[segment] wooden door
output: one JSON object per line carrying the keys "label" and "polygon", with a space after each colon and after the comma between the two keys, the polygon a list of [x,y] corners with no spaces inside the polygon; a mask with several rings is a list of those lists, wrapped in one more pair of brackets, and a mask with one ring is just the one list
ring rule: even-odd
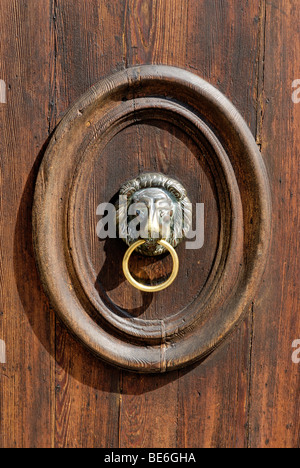
{"label": "wooden door", "polygon": [[[299,97],[300,15],[297,0],[232,0],[79,0],[2,0],[0,12],[0,136],[0,384],[0,447],[32,447],[175,448],[220,447],[232,448],[299,447],[299,359],[300,335],[298,278],[299,274],[299,211],[297,205],[299,190]],[[103,77],[134,66],[143,64],[175,66],[194,73],[214,86],[231,100],[244,118],[260,149],[266,166],[272,194],[272,239],[265,272],[258,291],[239,324],[220,346],[199,362],[172,372],[145,375],[121,370],[92,355],[61,323],[45,295],[36,266],[32,242],[32,209],[36,178],[52,133],[70,105]],[[100,280],[105,283],[111,299],[138,317],[163,319],[172,309],[181,310],[198,294],[209,271],[218,245],[218,204],[205,165],[195,165],[192,158],[196,148],[184,132],[163,122],[159,125],[143,122],[119,133],[104,151],[103,165],[97,170],[105,174],[107,184],[103,186],[95,176],[90,195],[103,190],[102,197],[111,197],[120,183],[145,171],[156,171],[178,175],[207,206],[207,243],[200,253],[186,258],[186,272],[191,262],[199,274],[186,276],[182,287],[154,298],[129,294],[114,269],[124,248],[116,242],[108,247],[106,263],[102,266]],[[113,153],[116,163],[109,162]]]}

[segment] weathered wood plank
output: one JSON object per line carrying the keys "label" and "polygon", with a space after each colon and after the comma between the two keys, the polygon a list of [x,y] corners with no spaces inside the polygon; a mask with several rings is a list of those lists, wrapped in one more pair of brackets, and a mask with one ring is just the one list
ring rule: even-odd
{"label": "weathered wood plank", "polygon": [[[248,438],[248,418],[249,402],[248,393],[250,378],[250,365],[252,326],[253,322],[251,310],[237,332],[232,335],[231,340],[210,356],[207,360],[180,379],[179,392],[178,445],[182,447],[246,447]],[[189,12],[187,61],[194,70],[223,92],[237,107],[256,136],[257,123],[257,91],[259,84],[259,71],[262,22],[260,2],[223,2],[189,1]]]}
{"label": "weathered wood plank", "polygon": [[[143,376],[123,374],[120,426],[120,447],[176,447],[177,437],[177,419],[178,411],[177,406],[178,384],[177,379],[178,373],[174,372],[169,376]],[[152,2],[145,0],[127,0],[124,34],[124,54],[126,67],[142,64],[160,63],[185,67],[188,18],[188,1],[160,0]],[[140,146],[138,157],[141,166],[146,165],[145,156],[141,150],[150,144],[154,151],[159,146],[154,144],[144,130],[142,136],[138,135]],[[172,136],[164,134],[164,157],[167,161],[170,157],[170,148],[172,148]]]}
{"label": "weathered wood plank", "polygon": [[[55,416],[56,422],[55,447],[117,447],[119,443],[118,421],[119,417],[119,371],[109,367],[94,357],[70,336],[64,326],[57,322],[56,327],[56,411]],[[55,32],[56,64],[54,94],[54,110],[57,121],[71,103],[80,97],[82,93],[106,74],[124,67],[122,33],[124,17],[124,2],[105,2],[101,0],[86,2],[75,2],[71,0],[57,0],[54,5],[53,18],[53,25]]]}
{"label": "weathered wood plank", "polygon": [[35,1],[33,6],[22,0],[2,0],[0,12],[0,77],[6,82],[7,96],[7,104],[0,104],[0,239],[0,339],[4,339],[6,346],[6,364],[0,365],[0,447],[51,447],[53,443],[53,422],[50,414],[53,409],[53,395],[51,389],[51,381],[54,385],[54,314],[50,311],[39,281],[34,262],[31,235],[31,210],[37,164],[41,157],[40,153],[48,133],[49,91],[50,76],[52,67],[50,23],[50,0]]}
{"label": "weathered wood plank", "polygon": [[266,2],[265,9],[265,51],[263,64],[264,78],[260,96],[261,108],[261,132],[262,150],[267,166],[271,182],[273,200],[273,239],[267,268],[261,291],[254,306],[255,318],[254,326],[251,388],[250,424],[250,447],[299,448],[300,444],[299,366],[292,362],[292,342],[300,337],[299,298],[299,223],[300,225],[298,202],[300,190],[299,152],[300,138],[300,105],[292,101],[293,81],[299,78],[300,36],[299,26],[300,18],[299,5],[296,0]]}

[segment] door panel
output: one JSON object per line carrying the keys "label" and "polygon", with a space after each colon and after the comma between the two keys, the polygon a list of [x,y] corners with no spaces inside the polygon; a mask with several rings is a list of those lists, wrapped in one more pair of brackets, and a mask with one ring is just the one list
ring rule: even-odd
{"label": "door panel", "polygon": [[[299,8],[296,0],[258,1],[158,0],[94,1],[54,0],[2,0],[0,14],[0,78],[7,84],[7,104],[0,104],[0,239],[0,337],[6,344],[6,364],[0,364],[0,447],[242,447],[299,446],[299,367],[292,362],[292,342],[300,337],[297,280],[299,274],[298,251],[299,217],[296,202],[299,189],[299,171],[297,148],[299,144],[299,106],[292,102],[292,83],[297,77],[299,50]],[[234,103],[247,122],[262,151],[272,185],[273,211],[273,238],[267,269],[259,292],[241,324],[223,344],[200,363],[186,369],[162,375],[139,375],[119,370],[102,362],[77,342],[56,317],[45,296],[36,270],[32,245],[31,212],[35,180],[49,137],[68,107],[104,75],[138,64],[167,64],[190,70],[218,88]],[[148,169],[155,163],[162,172],[170,169],[170,153],[186,151],[188,170],[194,171],[191,160],[193,149],[178,133],[166,128],[141,125],[135,136],[132,129],[122,133],[112,144],[110,151],[131,153],[139,164],[131,170]],[[211,222],[210,246],[203,255],[203,268],[208,268],[215,248],[217,227],[213,220],[216,209],[208,180],[203,171],[202,180]],[[150,317],[165,313],[164,304],[156,301],[142,312]],[[180,308],[186,297],[181,292],[173,299],[166,292],[165,300]],[[153,156],[151,147],[163,155],[157,162]],[[193,295],[199,286],[194,282],[187,294]],[[93,186],[98,193],[101,188],[95,179]],[[104,191],[109,197],[109,185]]]}
{"label": "door panel", "polygon": [[256,300],[254,311],[252,357],[250,416],[249,421],[252,446],[273,447],[299,447],[300,439],[299,405],[300,369],[291,359],[293,341],[299,339],[300,332],[299,307],[299,209],[296,204],[299,193],[299,151],[300,135],[299,128],[300,106],[292,100],[293,90],[292,85],[299,75],[300,34],[299,29],[299,7],[295,1],[282,1],[266,5],[265,14],[265,43],[264,66],[262,70],[261,96],[260,139],[273,190],[273,238],[269,261],[261,291]]}

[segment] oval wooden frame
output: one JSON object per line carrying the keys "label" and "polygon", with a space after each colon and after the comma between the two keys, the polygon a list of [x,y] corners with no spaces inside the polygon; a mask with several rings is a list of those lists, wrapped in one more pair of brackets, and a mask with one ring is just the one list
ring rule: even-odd
{"label": "oval wooden frame", "polygon": [[[234,106],[215,88],[192,73],[172,67],[155,65],[135,67],[115,74],[103,80],[93,87],[73,106],[62,120],[49,144],[38,175],[33,210],[33,228],[35,252],[42,282],[54,308],[73,333],[94,353],[108,362],[128,370],[140,372],[163,372],[180,368],[205,356],[224,340],[235,327],[251,302],[261,279],[267,257],[270,235],[271,205],[268,179],[262,158],[250,130]],[[84,235],[80,229],[80,217],[76,208],[85,197],[84,181],[93,165],[93,159],[114,135],[134,121],[142,121],[149,119],[163,119],[182,128],[201,145],[206,145],[211,156],[211,164],[218,183],[220,200],[221,233],[219,251],[212,275],[201,298],[179,314],[165,321],[148,321],[116,316],[108,305],[99,303],[90,280],[89,264],[84,257]]]}

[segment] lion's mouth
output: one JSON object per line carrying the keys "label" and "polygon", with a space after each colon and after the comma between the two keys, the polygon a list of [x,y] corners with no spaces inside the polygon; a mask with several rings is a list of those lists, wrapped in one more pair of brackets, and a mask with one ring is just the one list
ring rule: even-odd
{"label": "lion's mouth", "polygon": [[160,239],[161,241],[161,237],[156,237],[158,238],[150,238],[146,240],[146,245],[153,246],[151,245],[156,246],[158,243]]}
{"label": "lion's mouth", "polygon": [[160,239],[150,239],[145,242],[145,244],[140,247],[140,252],[148,256],[155,256],[163,254],[164,248],[158,244],[158,240]]}
{"label": "lion's mouth", "polygon": [[143,246],[143,250],[145,250],[146,249],[149,253],[152,252],[154,253],[157,249],[158,247],[159,249],[159,245],[158,243],[159,239],[155,239],[151,238],[149,240],[148,238]]}

